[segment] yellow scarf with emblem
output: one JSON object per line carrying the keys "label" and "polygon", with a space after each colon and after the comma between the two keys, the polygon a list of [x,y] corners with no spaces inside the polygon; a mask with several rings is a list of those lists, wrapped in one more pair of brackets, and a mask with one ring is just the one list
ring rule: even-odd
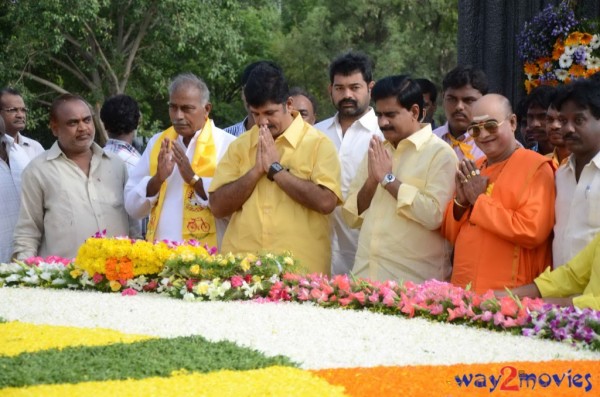
{"label": "yellow scarf with emblem", "polygon": [[449,131],[447,135],[448,136],[451,144],[453,148],[455,147],[459,147],[465,158],[471,160],[475,159],[471,153],[472,147],[473,146],[463,141],[461,141],[455,138],[454,137]]}
{"label": "yellow scarf with emblem", "polygon": [[[183,205],[182,240],[188,240],[193,239],[201,241],[211,247],[217,247],[215,219],[209,208],[199,204],[193,187],[184,182],[182,195]],[[203,177],[213,177],[216,167],[216,148],[214,142],[212,130],[212,121],[207,119],[204,126],[197,139],[191,166],[196,175]],[[168,182],[168,178],[161,186],[157,203],[152,209],[148,225],[146,239],[151,242],[155,240],[156,229],[161,215]],[[175,142],[178,135],[174,128],[171,127],[164,131],[155,143],[150,155],[150,176],[156,175],[158,164],[158,156],[162,142],[166,137]]]}

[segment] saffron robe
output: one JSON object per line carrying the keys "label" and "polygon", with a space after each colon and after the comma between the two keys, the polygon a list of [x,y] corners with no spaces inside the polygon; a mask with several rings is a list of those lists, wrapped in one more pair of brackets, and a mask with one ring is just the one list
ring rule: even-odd
{"label": "saffron robe", "polygon": [[[453,201],[447,205],[441,232],[455,247],[451,283],[465,288],[469,283],[475,292],[482,293],[490,289],[497,289],[511,288],[530,283],[551,263],[551,234],[554,223],[554,204],[555,198],[554,175],[550,159],[530,150],[519,148],[506,160],[483,168],[481,174],[490,178],[487,191],[478,197],[473,207],[466,211],[458,222],[453,215]],[[486,158],[477,161],[477,165],[480,169]]]}

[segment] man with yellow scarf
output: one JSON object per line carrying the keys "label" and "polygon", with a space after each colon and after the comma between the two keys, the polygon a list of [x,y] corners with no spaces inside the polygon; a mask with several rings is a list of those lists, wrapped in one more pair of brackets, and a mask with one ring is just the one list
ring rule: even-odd
{"label": "man with yellow scarf", "polygon": [[210,199],[211,207],[217,217],[232,217],[224,237],[222,247],[223,252],[241,253],[267,251],[278,253],[289,250],[309,272],[329,274],[331,250],[329,215],[341,201],[341,171],[336,149],[332,141],[325,135],[303,120],[301,115],[293,109],[287,83],[281,71],[268,64],[260,64],[253,70],[244,89],[245,96],[256,125],[242,135],[232,144],[219,164],[210,188]]}
{"label": "man with yellow scarf", "polygon": [[216,222],[208,205],[208,187],[212,180],[217,164],[235,137],[216,127],[209,116],[212,106],[209,100],[209,90],[205,83],[198,77],[190,73],[185,73],[174,78],[169,87],[169,113],[172,126],[152,138],[138,163],[131,173],[125,188],[125,208],[132,217],[140,219],[150,214],[146,238],[148,241],[163,240],[180,241],[194,239],[213,247],[218,246],[218,236],[223,234],[227,223]]}

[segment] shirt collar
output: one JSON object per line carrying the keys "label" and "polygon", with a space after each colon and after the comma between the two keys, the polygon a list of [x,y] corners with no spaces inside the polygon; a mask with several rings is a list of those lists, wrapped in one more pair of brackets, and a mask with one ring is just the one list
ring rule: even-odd
{"label": "shirt collar", "polygon": [[431,124],[427,123],[420,123],[420,129],[405,139],[405,141],[411,142],[415,147],[418,152],[422,146],[429,140],[432,134]]}
{"label": "shirt collar", "polygon": [[[365,131],[372,131],[379,130],[378,120],[373,108],[369,106],[369,109],[363,116],[354,122],[361,125]],[[339,120],[339,113],[338,111],[327,126],[325,127],[329,127],[335,125],[340,125]]]}
{"label": "shirt collar", "polygon": [[[62,155],[66,158],[67,157],[61,149],[57,140],[47,152],[47,160],[54,160]],[[100,146],[94,142],[91,144],[91,149],[94,156],[98,155],[104,157],[109,157]]]}
{"label": "shirt collar", "polygon": [[[288,127],[281,135],[276,138],[276,140],[283,139],[287,141],[293,148],[296,148],[302,136],[306,126],[309,126],[298,112],[294,110],[291,112],[293,119],[292,123]],[[251,130],[253,133],[251,146],[256,146],[258,142],[259,133],[258,129],[259,129],[258,125],[254,125]]]}
{"label": "shirt collar", "polygon": [[9,135],[7,134],[2,134],[0,141],[5,142],[7,147],[12,147],[15,143],[15,139]]}

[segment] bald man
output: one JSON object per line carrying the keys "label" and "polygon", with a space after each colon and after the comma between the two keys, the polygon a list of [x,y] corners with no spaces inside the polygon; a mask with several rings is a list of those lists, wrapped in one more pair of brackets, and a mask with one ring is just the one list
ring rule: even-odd
{"label": "bald man", "polygon": [[551,263],[551,244],[550,235],[554,222],[553,204],[555,199],[554,178],[550,159],[520,146],[514,138],[517,121],[507,98],[497,94],[488,94],[475,101],[472,110],[473,119],[467,130],[485,156],[475,162],[465,159],[460,163],[455,177],[456,191],[454,199],[447,207],[441,232],[455,247],[453,270],[451,282],[462,287],[470,285],[475,292],[482,293],[490,289],[511,288],[530,283]]}

